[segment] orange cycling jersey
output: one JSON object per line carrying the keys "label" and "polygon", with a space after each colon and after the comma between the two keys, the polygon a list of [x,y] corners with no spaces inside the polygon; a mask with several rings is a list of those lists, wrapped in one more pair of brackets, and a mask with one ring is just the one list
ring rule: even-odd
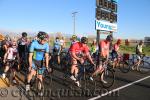
{"label": "orange cycling jersey", "polygon": [[104,40],[100,42],[101,54],[102,57],[106,58],[108,56],[109,52],[109,48],[110,44],[107,40]]}

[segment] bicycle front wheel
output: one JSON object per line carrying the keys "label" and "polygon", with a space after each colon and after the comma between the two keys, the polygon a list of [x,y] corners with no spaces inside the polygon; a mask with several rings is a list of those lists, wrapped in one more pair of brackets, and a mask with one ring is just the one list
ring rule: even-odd
{"label": "bicycle front wheel", "polygon": [[125,62],[122,62],[119,64],[120,68],[119,66],[120,71],[124,73],[128,73],[130,70],[130,66],[128,62],[124,61]]}
{"label": "bicycle front wheel", "polygon": [[115,82],[115,78],[114,71],[113,69],[107,68],[106,70],[102,72],[101,77],[104,81],[105,82],[102,82],[103,87],[106,88],[111,88],[109,87],[113,86],[114,82]]}
{"label": "bicycle front wheel", "polygon": [[139,71],[141,74],[145,74],[149,72],[150,72],[150,63],[145,61],[142,61],[139,66]]}

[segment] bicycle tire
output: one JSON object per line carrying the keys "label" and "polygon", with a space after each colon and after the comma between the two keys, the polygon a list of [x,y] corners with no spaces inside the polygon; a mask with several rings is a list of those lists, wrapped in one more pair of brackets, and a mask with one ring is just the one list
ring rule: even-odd
{"label": "bicycle tire", "polygon": [[[45,90],[43,82],[42,83],[40,79],[37,79],[36,82],[36,92],[38,93],[42,92],[43,94],[43,95],[40,96],[40,99],[43,100],[44,100],[44,94],[45,91],[43,90]],[[39,88],[41,84],[41,89],[39,89]],[[40,85],[39,86],[39,84],[40,84]],[[39,95],[38,94],[38,96],[39,96]]]}
{"label": "bicycle tire", "polygon": [[150,72],[150,63],[145,61],[142,61],[139,66],[139,72],[142,74],[148,74],[146,73]]}
{"label": "bicycle tire", "polygon": [[122,73],[128,73],[129,72],[131,67],[130,66],[128,62],[124,61],[123,61],[119,63],[119,68]]}
{"label": "bicycle tire", "polygon": [[105,72],[104,70],[100,76],[100,78],[103,73],[104,75],[104,80],[108,83],[105,83],[101,82],[103,87],[106,88],[110,88],[112,85],[113,87],[113,85],[115,81],[115,77],[114,70],[109,68],[107,68]]}

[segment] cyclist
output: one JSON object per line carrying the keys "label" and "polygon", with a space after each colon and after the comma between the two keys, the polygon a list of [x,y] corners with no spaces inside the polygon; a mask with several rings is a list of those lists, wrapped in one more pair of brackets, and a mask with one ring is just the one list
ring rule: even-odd
{"label": "cyclist", "polygon": [[140,65],[142,58],[141,60],[141,56],[143,53],[143,42],[142,39],[136,47],[136,49],[137,61],[133,67],[132,66],[132,70],[135,70],[135,66],[137,66],[136,69],[138,72],[139,68],[139,63]]}
{"label": "cyclist", "polygon": [[27,37],[27,33],[26,32],[22,32],[22,36],[19,40],[18,38],[18,49],[21,62],[26,60],[27,56],[27,53],[28,49],[27,51],[28,44]]}
{"label": "cyclist", "polygon": [[61,48],[61,44],[59,38],[60,37],[56,37],[56,40],[54,42],[54,46],[53,51],[54,55],[58,56],[57,57],[58,64],[60,64],[60,56]]}
{"label": "cyclist", "polygon": [[[102,73],[103,69],[104,71],[103,64],[106,63],[108,61],[110,48],[110,42],[112,39],[113,38],[109,35],[108,35],[105,40],[100,41],[99,45],[100,47],[100,56],[101,60],[100,65],[99,64],[97,68],[91,76],[90,78],[93,82],[93,76],[98,75],[96,74]],[[103,78],[103,73],[101,76],[101,80],[103,83],[107,83]]]}
{"label": "cyclist", "polygon": [[[11,69],[13,73],[13,83],[15,83],[16,85],[17,82],[15,78],[15,73],[17,69],[18,71],[19,67],[19,62],[20,58],[19,60],[19,54],[17,48],[17,43],[14,39],[11,44],[10,44],[6,53],[5,53],[3,61],[5,66],[4,69],[4,73],[2,74],[2,78],[5,78],[6,76],[6,74],[10,68],[11,68]],[[19,61],[16,61],[17,60]]]}
{"label": "cyclist", "polygon": [[[44,32],[42,32],[40,31],[37,35],[38,40],[33,41],[31,44],[29,51],[29,73],[27,77],[26,91],[29,91],[30,89],[30,82],[32,78],[32,76],[35,76],[37,71],[38,75],[37,77],[41,80],[42,83],[42,74],[43,74],[45,69],[48,69],[49,59],[49,43],[48,45],[47,40],[48,34]],[[41,89],[41,87],[38,88]],[[45,64],[44,62],[45,60]]]}
{"label": "cyclist", "polygon": [[[80,42],[77,42],[71,45],[70,49],[69,47],[69,51],[71,58],[72,62],[71,71],[71,77],[69,77],[73,80],[74,80],[78,87],[80,87],[80,85],[79,80],[77,80],[79,69],[77,65],[78,61],[79,62],[82,64],[83,64],[85,59],[84,60],[85,56],[93,65],[95,65],[94,62],[93,62],[89,52],[89,49],[87,45],[88,39],[86,37],[82,37]],[[82,53],[84,57],[79,57]]]}
{"label": "cyclist", "polygon": [[113,66],[113,70],[116,65],[117,67],[117,65],[119,58],[118,59],[119,53],[119,48],[121,44],[121,39],[116,40],[118,41],[113,45],[111,56],[112,54]]}
{"label": "cyclist", "polygon": [[3,59],[4,58],[4,54],[7,52],[9,45],[11,42],[11,38],[7,35],[6,34],[5,38],[1,43],[1,50],[0,48],[1,54],[1,58]]}

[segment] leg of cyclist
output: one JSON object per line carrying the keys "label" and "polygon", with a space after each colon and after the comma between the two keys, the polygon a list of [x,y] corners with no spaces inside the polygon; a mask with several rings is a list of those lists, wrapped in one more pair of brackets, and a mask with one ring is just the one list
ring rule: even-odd
{"label": "leg of cyclist", "polygon": [[139,66],[141,62],[141,60],[142,60],[140,56],[139,56],[137,64],[136,70],[139,71]]}
{"label": "leg of cyclist", "polygon": [[27,82],[26,87],[26,91],[29,91],[30,89],[30,82],[32,78],[32,77],[36,75],[36,72],[37,68],[33,62],[32,64],[32,68],[28,75],[27,76]]}
{"label": "leg of cyclist", "polygon": [[78,76],[78,68],[76,67],[77,65],[77,61],[76,60],[72,58],[72,62],[71,71],[71,77],[70,78],[75,81],[76,81],[76,77]]}
{"label": "leg of cyclist", "polygon": [[4,71],[2,75],[3,80],[6,76],[6,74],[9,69],[11,62],[10,61],[6,61],[6,64],[4,60],[5,66],[4,67]]}
{"label": "leg of cyclist", "polygon": [[59,48],[57,56],[58,61],[57,59],[59,65],[60,63],[60,58],[61,48]]}
{"label": "leg of cyclist", "polygon": [[137,56],[137,62],[135,62],[134,67],[133,65],[132,70],[136,70],[135,69],[138,71],[139,70],[139,66],[141,62],[141,58],[138,54]]}

